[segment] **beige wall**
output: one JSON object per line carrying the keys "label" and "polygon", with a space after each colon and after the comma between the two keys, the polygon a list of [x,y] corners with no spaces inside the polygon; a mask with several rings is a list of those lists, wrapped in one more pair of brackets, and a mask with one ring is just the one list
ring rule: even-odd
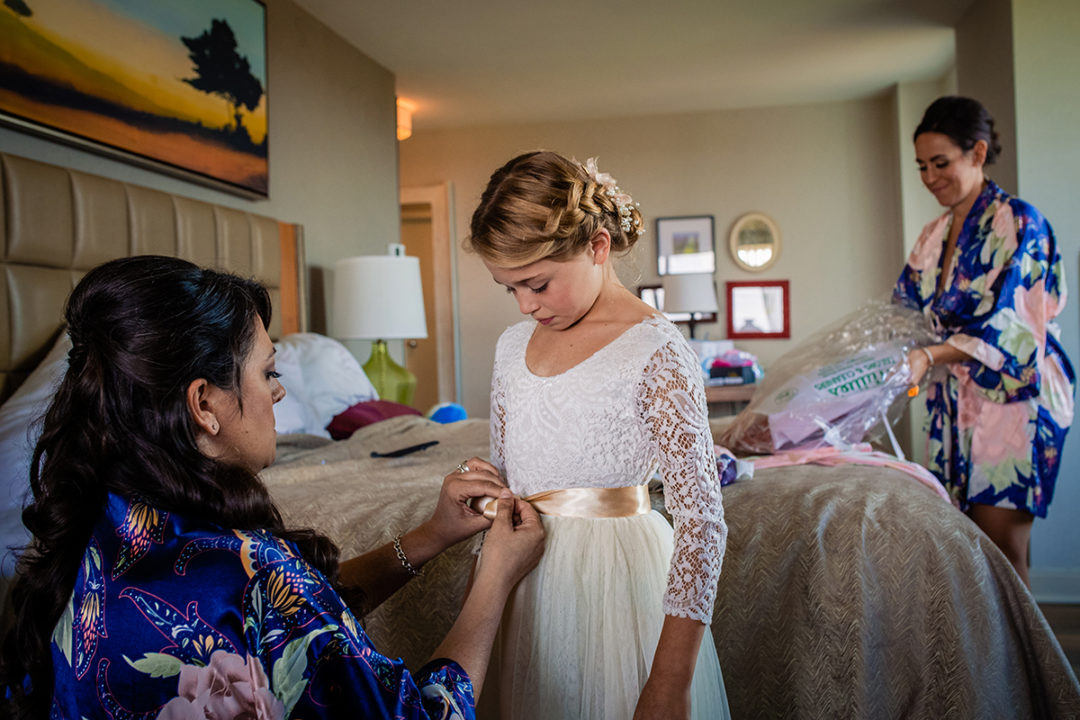
{"label": "beige wall", "polygon": [[[857,101],[740,111],[420,132],[400,146],[400,169],[403,186],[453,182],[456,241],[466,236],[469,219],[490,173],[515,154],[538,148],[552,149],[582,159],[598,155],[600,170],[611,172],[640,204],[649,229],[631,257],[624,260],[618,271],[626,286],[658,282],[655,272],[655,217],[706,214],[715,216],[718,263],[716,278],[722,295],[725,280],[790,279],[792,298],[792,341],[745,341],[738,345],[758,355],[766,366],[802,338],[870,298],[886,293],[899,272],[902,255],[893,105],[889,97]],[[520,318],[514,303],[496,286],[478,259],[456,248],[463,403],[471,416],[487,416],[490,373],[496,339],[504,328]],[[727,233],[737,216],[752,209],[770,214],[780,227],[785,248],[777,263],[759,276],[736,269],[726,252]],[[721,326],[702,326],[714,339],[725,336]]]}
{"label": "beige wall", "polygon": [[[994,165],[987,168],[987,173],[1005,190],[1015,193],[1017,186],[1017,158],[1015,97],[1017,88],[1014,73],[1013,0],[976,0],[957,24],[956,35],[957,57],[957,81],[961,94],[979,99],[995,117],[995,127],[1003,146],[1003,152]],[[1059,0],[1064,4],[1071,0]]]}
{"label": "beige wall", "polygon": [[[897,268],[905,261],[925,224],[942,213],[943,209],[923,184],[915,162],[912,135],[928,105],[942,95],[955,93],[955,74],[950,72],[940,79],[917,82],[901,83],[894,87],[893,95],[895,114],[895,139],[899,160],[897,169],[900,191],[898,199],[901,209],[901,230],[903,241],[902,253],[897,262]],[[909,404],[896,430],[902,447],[909,458],[922,462],[926,456],[926,437],[923,429],[926,417],[925,405],[920,402]]]}
{"label": "beige wall", "polygon": [[[1080,4],[1072,0],[1024,0],[1013,3],[1013,40],[1015,55],[1016,98],[1015,102],[1019,195],[1039,208],[1053,225],[1064,262],[1070,292],[1067,307],[1058,319],[1062,329],[1061,341],[1074,364],[1080,362],[1080,217],[1077,193],[1080,188],[1080,137],[1076,124],[1080,113],[1080,41]],[[1032,583],[1038,597],[1080,603],[1080,443],[1075,425],[1065,449],[1055,497],[1047,519],[1035,522],[1032,541]]]}
{"label": "beige wall", "polygon": [[942,213],[943,209],[923,184],[915,162],[912,135],[919,123],[926,108],[938,97],[955,91],[948,76],[935,80],[900,84],[895,88],[897,129],[896,139],[899,155],[900,196],[903,240],[903,255],[901,262],[906,259],[925,224]]}
{"label": "beige wall", "polygon": [[324,332],[327,326],[327,272],[338,258],[356,254],[385,251],[385,244],[399,235],[394,76],[288,0],[267,0],[270,158],[270,200],[252,201],[1,127],[0,150],[249,211],[304,225],[311,294],[311,329]]}

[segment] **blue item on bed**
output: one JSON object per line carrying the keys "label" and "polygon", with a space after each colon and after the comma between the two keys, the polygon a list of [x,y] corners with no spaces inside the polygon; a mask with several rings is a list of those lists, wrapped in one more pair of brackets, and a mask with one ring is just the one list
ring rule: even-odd
{"label": "blue item on bed", "polygon": [[427,418],[439,423],[446,424],[459,421],[467,418],[467,414],[463,406],[459,404],[446,402],[438,404],[431,408],[426,415]]}

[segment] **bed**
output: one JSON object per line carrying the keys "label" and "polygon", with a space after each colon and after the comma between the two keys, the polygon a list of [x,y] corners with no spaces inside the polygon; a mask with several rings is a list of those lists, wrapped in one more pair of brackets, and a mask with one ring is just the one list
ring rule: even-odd
{"label": "bed", "polygon": [[[725,488],[724,503],[730,533],[712,626],[734,718],[799,718],[1080,717],[1080,686],[1042,614],[1005,559],[969,520],[910,477],[886,468],[806,466],[765,470]],[[108,257],[152,251],[180,255],[256,276],[271,286],[276,305],[275,339],[302,331],[302,250],[298,229],[285,223],[0,154],[3,309],[0,313],[0,379],[5,397],[24,387],[0,409],[0,414],[41,380],[55,354],[63,297],[83,271]],[[278,459],[262,476],[289,524],[313,527],[335,539],[346,557],[379,544],[426,519],[434,506],[443,476],[468,457],[488,454],[488,423],[481,417],[443,425],[414,414],[368,423],[340,442],[305,432],[279,435]],[[363,621],[378,647],[419,667],[450,626],[463,596],[474,540],[453,547]],[[434,440],[439,444],[399,458],[372,458],[371,451],[384,452]],[[654,507],[663,512],[662,494],[653,492]]]}
{"label": "bed", "polygon": [[[734,718],[904,718],[1073,717],[1080,713],[1080,687],[1045,619],[1003,555],[973,523],[911,477],[886,468],[805,466],[764,470],[724,489],[729,538],[712,626]],[[487,454],[488,423],[475,419],[443,426],[420,417],[398,417],[362,428],[346,441],[333,442],[300,436],[282,439],[280,459],[262,475],[290,523],[321,526],[349,554],[383,543],[426,518],[434,507],[442,477],[465,457]],[[473,547],[468,540],[439,557],[424,573],[365,619],[375,644],[417,666],[428,658],[452,621],[462,596]],[[439,445],[399,459],[371,458],[371,450],[383,452],[432,440]],[[654,507],[662,511],[662,494],[653,492]]]}

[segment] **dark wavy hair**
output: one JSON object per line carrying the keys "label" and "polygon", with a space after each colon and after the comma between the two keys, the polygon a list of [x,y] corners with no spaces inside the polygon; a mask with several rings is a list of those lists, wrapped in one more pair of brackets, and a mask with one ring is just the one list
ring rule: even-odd
{"label": "dark wavy hair", "polygon": [[994,128],[994,119],[987,109],[978,101],[970,98],[958,96],[943,96],[934,101],[926,110],[913,135],[913,141],[925,133],[933,132],[942,134],[948,137],[965,152],[970,151],[980,139],[987,143],[986,165],[993,164],[1002,151],[998,135]]}
{"label": "dark wavy hair", "polygon": [[242,367],[255,341],[257,320],[268,327],[272,309],[267,291],[257,282],[168,257],[142,256],[110,261],[88,272],[68,298],[65,316],[72,343],[67,371],[45,415],[42,432],[31,459],[30,481],[33,497],[21,516],[33,539],[19,557],[12,597],[14,621],[5,634],[0,651],[0,699],[9,687],[8,717],[48,718],[54,680],[50,644],[53,631],[71,595],[85,548],[110,492],[126,498],[137,497],[162,510],[199,518],[224,528],[264,529],[296,544],[304,558],[336,583],[339,551],[330,540],[310,530],[287,530],[263,483],[249,471],[202,455],[196,444],[196,427],[186,405],[186,387],[199,378],[239,396]]}

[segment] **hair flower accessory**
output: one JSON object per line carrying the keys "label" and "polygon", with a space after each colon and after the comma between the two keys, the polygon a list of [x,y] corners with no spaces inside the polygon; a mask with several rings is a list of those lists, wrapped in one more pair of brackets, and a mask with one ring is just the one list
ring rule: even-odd
{"label": "hair flower accessory", "polygon": [[640,217],[634,218],[630,207],[639,207],[639,203],[635,203],[630,195],[617,186],[615,179],[609,174],[600,172],[597,167],[596,158],[589,158],[582,166],[591,179],[603,188],[604,194],[611,198],[615,204],[619,214],[620,224],[621,229],[627,233],[633,232],[638,235],[644,234],[645,230],[641,226]]}

